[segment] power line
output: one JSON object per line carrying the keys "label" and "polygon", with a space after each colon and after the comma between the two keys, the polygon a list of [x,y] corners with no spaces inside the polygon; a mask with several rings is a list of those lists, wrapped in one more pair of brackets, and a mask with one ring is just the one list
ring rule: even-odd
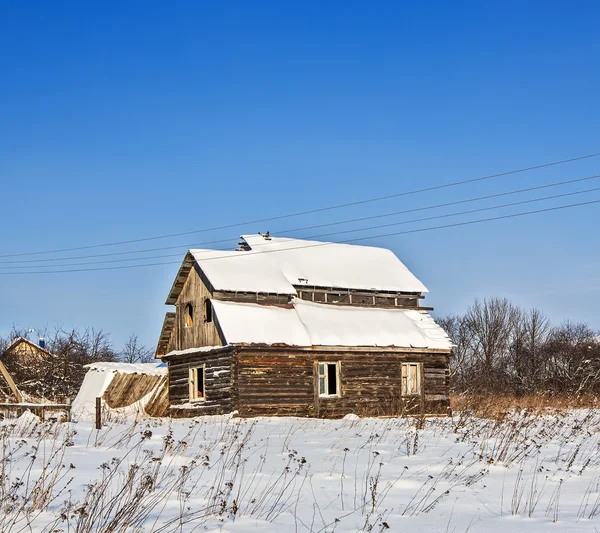
{"label": "power line", "polygon": [[[600,203],[600,200],[595,200],[518,213],[480,219],[424,228],[419,228],[411,230],[375,235],[344,240],[337,242],[326,242],[288,248],[260,251],[255,254],[247,253],[232,254],[225,256],[210,257],[204,260],[205,261],[253,256],[257,254],[275,253],[330,245],[333,244],[345,244],[364,241],[370,239],[402,235],[443,229],[471,225],[493,221],[508,219],[542,213],[555,211]],[[46,271],[26,272],[0,272],[0,275],[50,274],[57,273],[89,272],[93,271],[116,270],[145,267],[164,265],[175,265],[181,263],[170,261],[166,262],[150,263],[138,265],[130,265],[84,269],[77,269]]]}
{"label": "power line", "polygon": [[164,239],[237,227],[252,224],[267,222],[344,208],[376,202],[399,197],[413,195],[492,179],[573,162],[600,156],[600,152],[576,157],[503,172],[485,176],[463,180],[445,184],[418,189],[346,203],[260,219],[202,229],[150,237],[111,242],[107,243],[74,247],[42,251],[0,255],[0,258],[50,254],[128,244]]}
{"label": "power line", "polygon": [[446,214],[405,221],[396,222],[387,224],[341,231],[312,236],[306,239],[326,237],[330,235],[336,235],[366,231],[407,224],[432,220],[447,218],[480,212],[532,203],[582,194],[592,192],[600,191],[600,187],[590,189],[555,195],[534,199],[498,205],[499,206],[491,206],[453,213]]}
{"label": "power line", "polygon": [[[387,224],[358,228],[308,236],[304,240],[316,239],[333,235],[339,235],[351,233],[356,233],[389,227],[427,221],[459,216],[509,207],[539,202],[593,192],[600,191],[600,187],[532,199],[491,206],[428,217],[401,221]],[[181,257],[180,253],[176,254],[170,254],[137,258],[105,260],[90,262],[51,265],[48,267],[59,268],[66,268],[77,266],[92,265],[142,260],[163,259],[174,257]],[[33,265],[4,266],[3,269],[39,268],[39,264]],[[226,249],[213,249],[205,252],[224,251],[230,251]],[[255,245],[254,249],[260,246],[268,246],[269,243]],[[196,253],[202,253],[206,251],[200,251]]]}
{"label": "power line", "polygon": [[[381,214],[309,226],[278,231],[274,232],[279,236],[301,231],[370,220],[446,207],[507,196],[591,180],[598,179],[600,175],[594,175],[578,178],[531,187],[460,200]],[[229,238],[190,244],[117,252],[57,258],[12,260],[8,261],[0,261],[0,265],[18,264],[20,266],[27,267],[22,263],[37,263],[45,262],[70,261],[80,259],[89,259],[101,257],[110,257],[149,252],[195,247],[207,245],[229,243],[237,238]],[[155,257],[141,257],[110,261],[106,262],[120,262],[150,259]],[[72,263],[64,266],[72,266],[91,263]],[[157,257],[173,257],[180,254],[154,256]],[[15,267],[0,267],[1,268],[19,268]],[[106,261],[98,261],[95,263],[102,263]],[[48,265],[57,267],[60,265]]]}

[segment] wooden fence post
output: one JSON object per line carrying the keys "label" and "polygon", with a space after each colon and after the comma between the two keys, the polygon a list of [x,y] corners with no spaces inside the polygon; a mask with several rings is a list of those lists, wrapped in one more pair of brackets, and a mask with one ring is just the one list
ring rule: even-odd
{"label": "wooden fence post", "polygon": [[100,430],[102,426],[101,421],[101,412],[102,406],[101,401],[101,397],[96,397],[96,407],[95,411],[96,417],[96,430]]}

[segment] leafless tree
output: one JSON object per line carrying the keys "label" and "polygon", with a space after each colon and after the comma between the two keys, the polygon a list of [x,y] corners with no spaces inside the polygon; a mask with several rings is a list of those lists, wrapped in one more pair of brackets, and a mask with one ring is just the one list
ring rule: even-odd
{"label": "leafless tree", "polygon": [[438,320],[454,341],[453,359],[451,363],[451,384],[454,391],[461,392],[488,393],[512,393],[518,395],[542,393],[551,394],[571,394],[600,393],[600,337],[587,324],[567,322],[559,326],[552,326],[546,316],[537,309],[523,311],[505,299],[494,298],[475,302],[464,315],[455,315]]}
{"label": "leafless tree", "polygon": [[153,361],[154,357],[154,351],[139,343],[138,336],[137,334],[131,334],[128,339],[119,355],[120,359],[124,362],[129,363],[148,363]]}
{"label": "leafless tree", "polygon": [[518,310],[505,298],[490,298],[492,299],[475,300],[474,304],[468,309],[465,318],[467,327],[470,331],[469,337],[470,341],[470,354],[473,360],[474,367],[480,369],[479,376],[481,382],[480,386],[490,390],[497,386],[504,381],[505,365],[512,336],[518,317]]}
{"label": "leafless tree", "polygon": [[543,351],[546,344],[550,328],[548,319],[542,312],[536,309],[528,311],[517,310],[512,341],[509,351],[509,359],[510,363],[507,368],[510,375],[514,393],[519,396],[527,393],[540,392],[544,385],[544,379],[548,369],[543,355]]}
{"label": "leafless tree", "polygon": [[470,328],[465,316],[456,314],[443,317],[438,319],[438,323],[448,333],[454,344],[453,355],[450,361],[450,380],[454,387],[463,391],[468,388],[467,375],[471,357],[471,349],[473,341],[472,336],[472,329]]}

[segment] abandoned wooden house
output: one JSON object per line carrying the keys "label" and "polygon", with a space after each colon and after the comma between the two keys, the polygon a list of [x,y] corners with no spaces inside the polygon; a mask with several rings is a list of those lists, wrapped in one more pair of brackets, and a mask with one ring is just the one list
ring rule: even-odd
{"label": "abandoned wooden house", "polygon": [[185,257],[166,301],[175,311],[166,313],[156,355],[168,364],[170,412],[172,416],[192,416],[236,412],[241,416],[282,415],[317,417],[341,417],[347,414],[390,416],[406,413],[445,414],[449,411],[448,373],[451,343],[445,332],[437,325],[421,302],[427,289],[391,251],[381,248],[283,238],[258,234],[243,236],[237,251],[190,250]]}

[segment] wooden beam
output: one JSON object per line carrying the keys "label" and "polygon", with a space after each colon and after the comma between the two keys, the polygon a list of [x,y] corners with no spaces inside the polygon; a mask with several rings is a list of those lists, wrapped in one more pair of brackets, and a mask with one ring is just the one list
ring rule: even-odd
{"label": "wooden beam", "polygon": [[12,378],[8,372],[1,360],[0,363],[0,373],[2,374],[16,398],[18,403],[23,403],[23,397],[21,393],[16,386]]}

